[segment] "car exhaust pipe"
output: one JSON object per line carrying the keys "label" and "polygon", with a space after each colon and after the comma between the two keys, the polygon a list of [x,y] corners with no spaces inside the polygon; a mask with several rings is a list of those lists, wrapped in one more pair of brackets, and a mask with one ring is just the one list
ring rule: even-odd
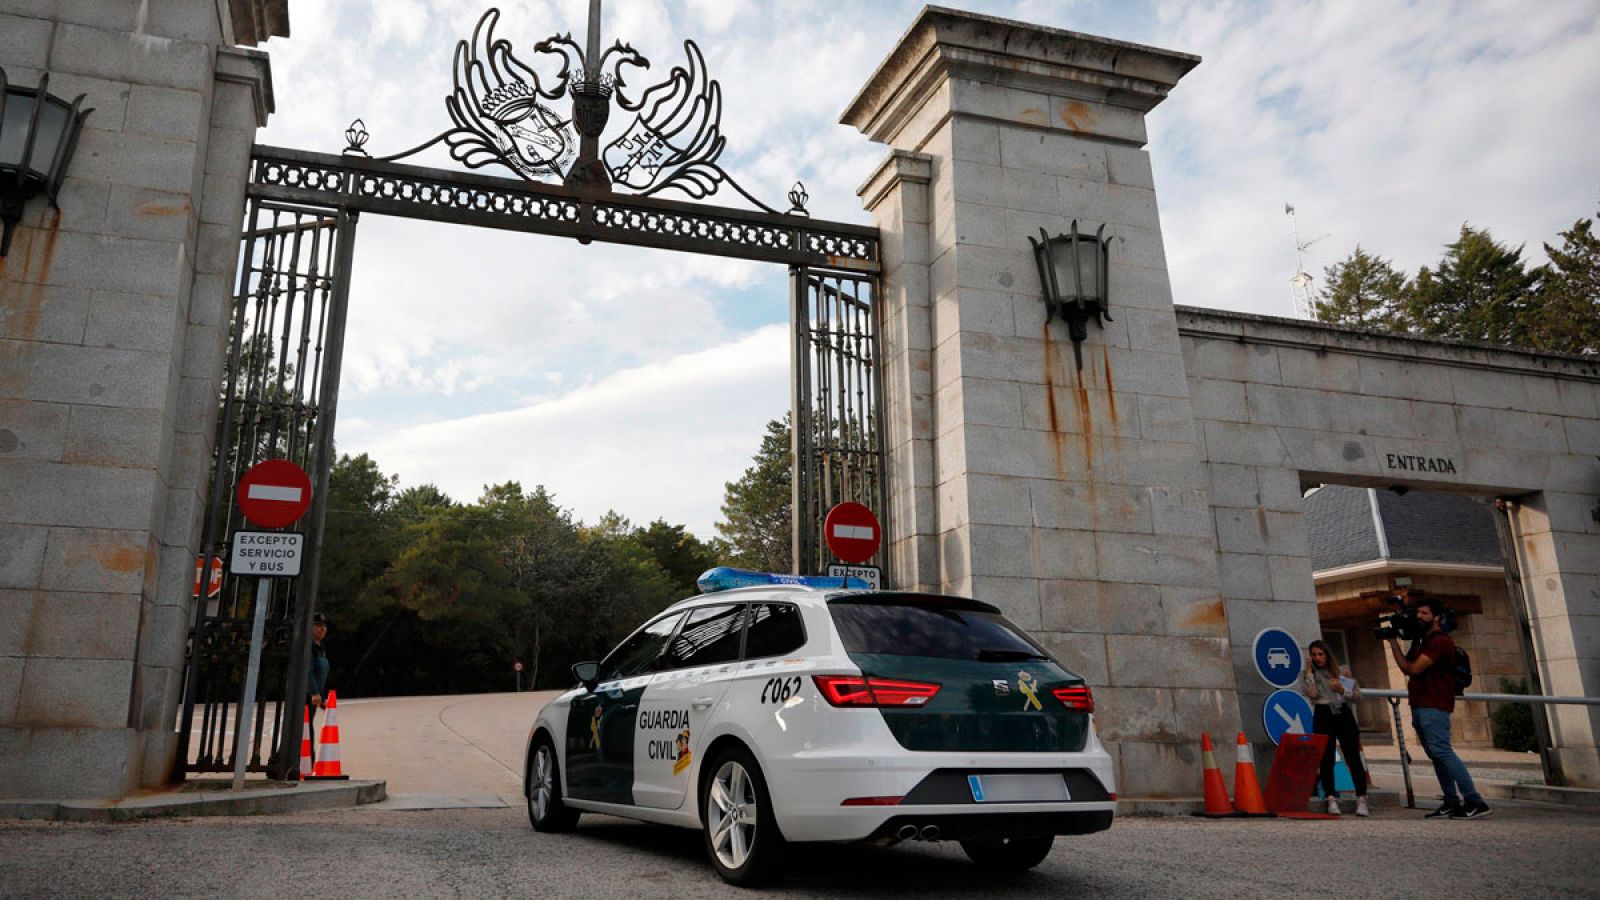
{"label": "car exhaust pipe", "polygon": [[937,825],[927,825],[922,828],[919,835],[919,839],[925,841],[933,841],[939,839],[940,829]]}
{"label": "car exhaust pipe", "polygon": [[906,824],[899,829],[897,833],[898,839],[902,841],[915,839],[918,833],[916,825]]}

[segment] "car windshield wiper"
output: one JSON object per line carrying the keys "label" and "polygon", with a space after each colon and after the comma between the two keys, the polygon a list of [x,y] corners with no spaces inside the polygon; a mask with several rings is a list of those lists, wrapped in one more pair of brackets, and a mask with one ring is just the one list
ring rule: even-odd
{"label": "car windshield wiper", "polygon": [[1044,660],[1050,658],[1042,654],[1028,650],[985,648],[978,650],[977,661],[1007,662],[1034,659]]}

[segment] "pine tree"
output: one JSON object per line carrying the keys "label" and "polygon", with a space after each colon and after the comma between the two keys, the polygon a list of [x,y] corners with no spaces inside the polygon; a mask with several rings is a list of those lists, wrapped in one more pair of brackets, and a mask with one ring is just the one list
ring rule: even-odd
{"label": "pine tree", "polygon": [[1321,300],[1316,309],[1317,320],[1327,323],[1398,331],[1399,320],[1409,287],[1405,276],[1384,259],[1367,253],[1358,245],[1350,257],[1325,269],[1326,286],[1321,292]]}
{"label": "pine tree", "polygon": [[1512,249],[1495,241],[1487,230],[1478,230],[1464,224],[1456,241],[1446,246],[1446,253],[1435,268],[1421,268],[1405,305],[1404,324],[1411,330],[1432,336],[1518,346],[1532,346],[1527,324],[1534,311],[1534,287],[1540,275],[1528,271],[1523,263],[1521,247]]}
{"label": "pine tree", "polygon": [[1560,233],[1564,243],[1560,249],[1544,244],[1550,264],[1539,271],[1539,282],[1536,292],[1537,302],[1523,324],[1532,347],[1555,352],[1588,355],[1600,355],[1600,236],[1595,235],[1593,218],[1578,220],[1571,229]]}
{"label": "pine tree", "polygon": [[769,421],[753,465],[736,481],[727,483],[722,511],[727,520],[715,526],[729,545],[728,564],[765,571],[788,572],[792,570],[792,455],[789,418],[786,414],[785,419]]}

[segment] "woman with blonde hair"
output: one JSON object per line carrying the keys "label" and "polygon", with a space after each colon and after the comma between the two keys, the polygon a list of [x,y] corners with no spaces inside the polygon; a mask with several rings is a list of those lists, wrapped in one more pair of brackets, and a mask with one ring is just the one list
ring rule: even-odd
{"label": "woman with blonde hair", "polygon": [[1369,816],[1367,797],[1367,775],[1361,759],[1358,724],[1355,717],[1353,704],[1360,696],[1359,687],[1352,678],[1342,677],[1332,651],[1323,640],[1315,640],[1308,646],[1306,670],[1303,677],[1303,693],[1312,703],[1314,712],[1313,723],[1314,733],[1327,735],[1328,739],[1321,765],[1321,781],[1323,792],[1327,798],[1327,812],[1335,816],[1341,813],[1335,781],[1335,749],[1336,743],[1342,750],[1354,784],[1357,797],[1355,815],[1363,817]]}

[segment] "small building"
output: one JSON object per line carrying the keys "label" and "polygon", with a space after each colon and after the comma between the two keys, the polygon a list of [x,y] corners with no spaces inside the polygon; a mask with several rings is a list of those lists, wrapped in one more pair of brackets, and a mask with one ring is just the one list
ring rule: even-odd
{"label": "small building", "polygon": [[[1411,600],[1425,595],[1442,600],[1455,614],[1458,626],[1452,637],[1472,657],[1475,691],[1499,691],[1502,677],[1515,682],[1527,678],[1527,665],[1519,639],[1493,507],[1487,500],[1459,494],[1408,492],[1330,485],[1316,489],[1304,498],[1316,596],[1323,638],[1363,687],[1404,689],[1406,680],[1371,629],[1379,615],[1394,608],[1390,597]],[[1492,748],[1489,703],[1459,702],[1452,726],[1456,748]],[[1358,704],[1358,718],[1363,732],[1376,732],[1392,742],[1392,713],[1386,700],[1368,699]],[[1410,729],[1409,708],[1401,707],[1408,745],[1420,756],[1419,744]]]}

